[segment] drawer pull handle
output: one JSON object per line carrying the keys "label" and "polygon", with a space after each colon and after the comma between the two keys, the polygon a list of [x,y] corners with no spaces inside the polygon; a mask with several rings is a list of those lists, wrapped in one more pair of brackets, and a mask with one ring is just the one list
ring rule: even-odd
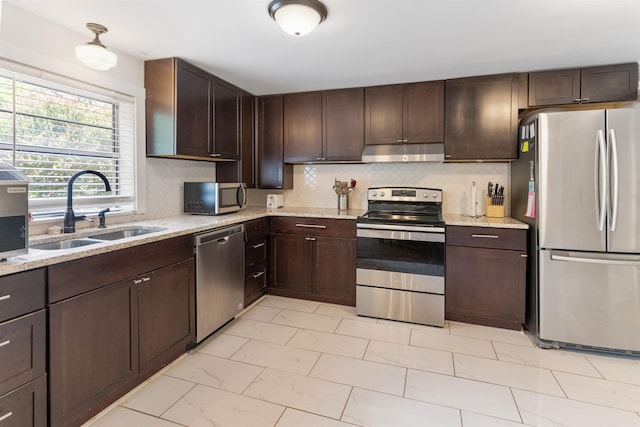
{"label": "drawer pull handle", "polygon": [[142,282],[146,282],[150,280],[150,277],[143,277],[142,280]]}
{"label": "drawer pull handle", "polygon": [[251,277],[255,279],[260,277],[266,273],[263,271],[261,271],[257,273],[253,275],[251,275],[253,276]]}
{"label": "drawer pull handle", "polygon": [[5,341],[1,343],[0,342],[0,347],[3,347],[10,344],[12,342],[9,340],[7,340]]}
{"label": "drawer pull handle", "polygon": [[471,236],[474,238],[485,238],[498,239],[499,237],[498,235],[480,234],[472,234]]}
{"label": "drawer pull handle", "polygon": [[295,224],[296,227],[310,228],[325,229],[328,227],[324,225],[305,224]]}
{"label": "drawer pull handle", "polygon": [[134,284],[138,284],[142,283],[142,279],[135,279],[133,280]]}
{"label": "drawer pull handle", "polygon": [[255,249],[265,246],[265,243],[263,242],[261,243],[252,245],[252,248]]}
{"label": "drawer pull handle", "polygon": [[523,258],[527,258],[529,256],[526,254],[521,254],[520,256]]}
{"label": "drawer pull handle", "polygon": [[0,297],[0,301],[2,301],[7,300],[11,298],[11,295],[9,294],[1,296]]}
{"label": "drawer pull handle", "polygon": [[1,422],[7,419],[12,416],[12,412],[9,412],[4,415],[0,417],[0,422]]}
{"label": "drawer pull handle", "polygon": [[306,237],[304,238],[308,241],[314,241],[317,240],[313,237]]}

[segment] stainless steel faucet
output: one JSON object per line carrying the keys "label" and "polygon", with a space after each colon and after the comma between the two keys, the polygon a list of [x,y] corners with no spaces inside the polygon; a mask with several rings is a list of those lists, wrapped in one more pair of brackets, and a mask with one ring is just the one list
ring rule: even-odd
{"label": "stainless steel faucet", "polygon": [[73,184],[78,177],[85,174],[93,174],[102,179],[105,185],[105,191],[110,192],[111,190],[110,183],[105,175],[97,171],[91,170],[84,170],[78,172],[71,177],[68,183],[67,205],[64,218],[64,222],[63,233],[71,233],[75,232],[75,222],[78,220],[90,220],[84,215],[76,216],[73,210],[72,193]]}

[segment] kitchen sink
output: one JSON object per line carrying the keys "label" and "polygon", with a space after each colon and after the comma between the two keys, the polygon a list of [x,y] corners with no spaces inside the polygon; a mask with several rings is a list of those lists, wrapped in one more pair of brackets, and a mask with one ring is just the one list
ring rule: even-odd
{"label": "kitchen sink", "polygon": [[41,250],[58,250],[71,249],[84,246],[118,240],[147,234],[164,230],[164,228],[152,227],[133,227],[127,229],[107,232],[91,235],[87,237],[80,237],[38,244],[30,245],[30,249]]}
{"label": "kitchen sink", "polygon": [[144,227],[140,227],[138,228],[134,228],[92,235],[88,238],[92,239],[109,241],[113,240],[117,240],[132,237],[143,235],[163,230],[162,228]]}
{"label": "kitchen sink", "polygon": [[61,241],[38,244],[30,246],[31,249],[44,250],[57,250],[70,249],[94,244],[101,243],[101,241],[87,238],[78,238],[80,239],[63,240]]}

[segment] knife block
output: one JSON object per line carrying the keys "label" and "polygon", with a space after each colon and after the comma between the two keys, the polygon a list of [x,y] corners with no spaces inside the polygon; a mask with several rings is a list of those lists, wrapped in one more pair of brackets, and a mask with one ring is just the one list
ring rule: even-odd
{"label": "knife block", "polygon": [[492,198],[490,197],[486,197],[486,215],[487,217],[498,218],[503,218],[504,216],[504,205],[493,205],[492,202]]}

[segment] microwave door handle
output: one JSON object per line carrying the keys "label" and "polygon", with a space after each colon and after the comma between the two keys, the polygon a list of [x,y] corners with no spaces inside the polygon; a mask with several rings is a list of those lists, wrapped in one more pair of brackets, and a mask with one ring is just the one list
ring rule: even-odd
{"label": "microwave door handle", "polygon": [[240,185],[237,191],[237,198],[236,196],[238,206],[241,207],[245,204],[246,200],[246,190],[243,185]]}

